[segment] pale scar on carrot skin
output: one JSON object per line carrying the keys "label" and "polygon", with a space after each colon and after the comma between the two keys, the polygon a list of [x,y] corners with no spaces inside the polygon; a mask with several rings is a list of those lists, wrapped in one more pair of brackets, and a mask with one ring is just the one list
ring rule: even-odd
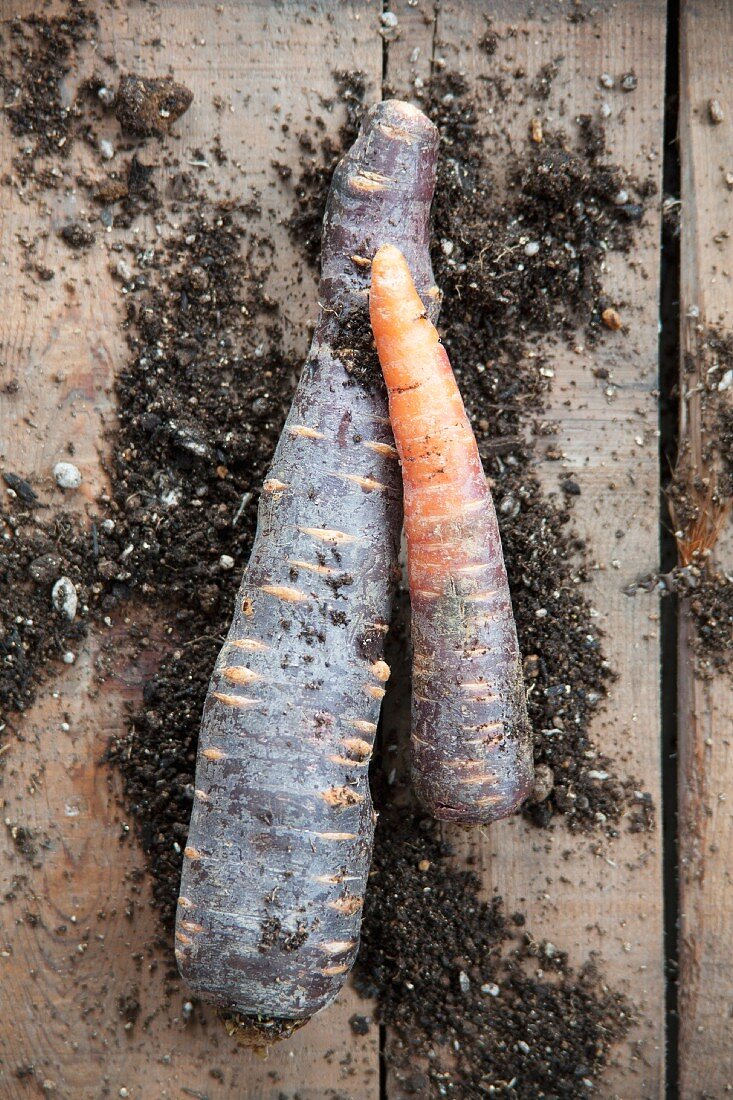
{"label": "pale scar on carrot skin", "polygon": [[325,435],[317,430],[307,426],[301,425],[294,425],[287,428],[288,432],[292,435],[314,440],[320,440],[325,439]]}
{"label": "pale scar on carrot skin", "polygon": [[260,585],[259,590],[285,602],[306,602],[310,600],[310,596],[298,589],[293,587],[282,585]]}
{"label": "pale scar on carrot skin", "polygon": [[356,542],[357,536],[339,530],[302,527],[298,529],[316,540],[326,543],[330,543],[336,545],[343,545]]}

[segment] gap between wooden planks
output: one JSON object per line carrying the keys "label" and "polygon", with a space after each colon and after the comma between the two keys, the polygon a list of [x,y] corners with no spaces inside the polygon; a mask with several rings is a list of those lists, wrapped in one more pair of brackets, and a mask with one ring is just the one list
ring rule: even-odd
{"label": "gap between wooden planks", "polygon": [[[679,834],[680,880],[679,1021],[679,1087],[682,1100],[705,1097],[716,1100],[733,1092],[733,928],[731,922],[731,852],[733,845],[733,811],[730,800],[733,783],[733,689],[729,673],[700,678],[694,654],[694,629],[687,618],[686,604],[681,602],[678,645]],[[686,354],[703,342],[708,325],[719,325],[729,333],[733,324],[732,305],[733,242],[729,235],[733,198],[724,177],[733,170],[733,9],[727,0],[682,0],[680,34],[680,147],[682,191],[680,310],[680,447],[688,441],[698,455],[706,440],[694,389],[708,361],[687,361]],[[715,567],[729,574],[733,563],[733,537],[729,523],[713,553]],[[724,105],[724,120],[712,126],[707,105],[715,97]]]}
{"label": "gap between wooden planks", "polygon": [[[213,1012],[202,1007],[188,1025],[180,1014],[187,992],[177,983],[169,999],[165,992],[171,945],[161,943],[139,849],[124,835],[118,777],[101,762],[107,739],[122,727],[125,700],[139,700],[142,682],[153,668],[121,666],[118,676],[98,686],[94,669],[99,640],[92,637],[73,668],[49,683],[22,722],[22,736],[5,756],[3,817],[29,827],[45,843],[35,867],[18,859],[7,830],[0,831],[0,864],[4,881],[25,876],[0,914],[0,1078],[0,1094],[9,1100],[36,1095],[85,1100],[126,1090],[135,1100],[196,1095],[210,1098],[335,1097],[375,1100],[379,1093],[378,1029],[356,1038],[348,1018],[371,1010],[349,990],[289,1043],[273,1050],[267,1061],[233,1047]],[[308,119],[320,115],[334,134],[341,120],[322,106],[334,94],[333,69],[363,70],[370,99],[379,99],[382,64],[378,9],[367,0],[315,5],[309,2],[164,3],[90,4],[100,17],[99,53],[113,52],[123,70],[160,75],[171,69],[195,94],[194,104],[178,125],[171,152],[184,161],[195,148],[208,149],[217,131],[230,160],[232,194],[248,198],[256,187],[262,193],[263,219],[277,248],[276,270],[268,291],[286,306],[289,345],[304,358],[316,301],[315,279],[308,275],[300,284],[282,219],[290,213],[292,198],[273,184],[272,158],[291,163],[297,179],[297,133],[312,129]],[[57,271],[55,282],[39,287],[24,277],[16,233],[47,228],[49,219],[6,188],[0,230],[0,303],[4,364],[0,366],[0,410],[2,466],[30,477],[56,502],[50,472],[72,438],[88,504],[105,485],[100,461],[104,430],[115,414],[111,386],[128,353],[121,327],[123,302],[107,271],[109,256],[102,237],[84,258],[73,258],[52,230],[81,211],[86,200],[71,188],[54,197],[50,233],[37,258]],[[137,988],[141,1004],[140,1020],[126,1033],[117,1000]],[[36,3],[0,2],[0,19],[36,11]],[[137,233],[141,248],[155,241],[154,225],[140,221]],[[1,125],[2,163],[8,167],[15,146]],[[162,149],[148,141],[142,159],[162,162]],[[1,392],[8,378],[17,376],[21,390],[12,398]],[[94,71],[91,51],[70,85]],[[228,106],[217,114],[212,101],[218,94]],[[32,1075],[21,1080],[15,1070],[29,1066]],[[283,122],[290,123],[290,140],[280,132]],[[162,190],[168,177],[161,168],[158,181]],[[73,158],[86,155],[81,142]],[[69,164],[71,182],[79,162]]]}
{"label": "gap between wooden planks", "polygon": [[[660,803],[660,738],[658,604],[656,596],[631,599],[620,590],[642,573],[656,569],[658,560],[657,361],[659,274],[659,218],[652,209],[631,258],[610,256],[604,285],[628,322],[629,334],[608,336],[597,349],[571,354],[565,346],[552,351],[556,375],[550,413],[559,431],[553,442],[566,453],[562,471],[572,471],[583,489],[574,513],[579,532],[588,538],[598,566],[589,590],[606,634],[605,650],[620,679],[613,685],[608,708],[595,724],[595,742]],[[610,161],[660,182],[662,150],[666,4],[633,0],[597,8],[584,21],[570,22],[566,5],[491,4],[492,27],[502,39],[490,59],[476,46],[487,28],[485,6],[444,0],[437,6],[423,0],[416,8],[402,0],[391,5],[400,20],[401,36],[388,46],[387,83],[399,94],[415,97],[414,77],[426,81],[434,64],[462,70],[480,90],[480,75],[523,68],[531,75],[547,62],[562,59],[548,103],[505,101],[484,109],[481,121],[494,148],[498,171],[510,145],[519,150],[525,142],[530,117],[540,106],[548,123],[572,131],[578,113],[597,113],[602,100],[610,101],[613,112],[606,125]],[[487,891],[503,894],[508,911],[523,909],[535,938],[546,938],[567,951],[578,966],[594,951],[609,984],[626,992],[639,1009],[639,1023],[616,1053],[596,1095],[634,1100],[664,1095],[664,970],[660,831],[645,839],[625,833],[612,845],[570,836],[563,826],[541,833],[514,819],[466,840],[461,830],[445,829],[456,850],[480,872]],[[633,70],[639,82],[633,96],[599,89],[598,78],[604,71],[618,76]],[[591,370],[601,364],[612,372],[614,396],[611,401]],[[546,490],[557,492],[557,464],[547,464],[540,471]],[[386,1088],[389,1100],[408,1095],[393,1073]]]}

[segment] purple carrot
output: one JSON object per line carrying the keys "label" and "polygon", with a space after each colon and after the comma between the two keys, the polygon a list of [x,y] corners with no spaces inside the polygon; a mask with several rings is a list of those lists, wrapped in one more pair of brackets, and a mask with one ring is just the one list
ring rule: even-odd
{"label": "purple carrot", "polygon": [[431,314],[437,315],[439,300],[429,259],[429,214],[434,186],[438,137],[434,125],[414,106],[389,100],[370,109],[354,145],[336,169],[325,212],[318,322],[309,354],[260,499],[257,534],[237,599],[231,628],[216,664],[203,713],[196,772],[194,803],[177,912],[176,953],[182,976],[200,996],[252,1019],[262,1034],[273,1021],[303,1021],[334,999],[355,959],[375,829],[367,772],[389,669],[382,658],[392,604],[401,522],[400,472],[388,418],[387,400],[369,330],[367,299],[371,256],[385,239],[397,240],[409,259]]}

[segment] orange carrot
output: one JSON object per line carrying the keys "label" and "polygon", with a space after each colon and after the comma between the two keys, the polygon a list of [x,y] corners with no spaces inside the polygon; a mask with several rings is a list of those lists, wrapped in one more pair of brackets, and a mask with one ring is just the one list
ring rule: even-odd
{"label": "orange carrot", "polygon": [[370,303],[371,322],[389,397],[390,417],[402,468],[413,640],[412,774],[417,793],[436,818],[470,824],[487,822],[511,814],[528,795],[532,777],[532,749],[518,644],[496,515],[475,440],[447,355],[415,289],[405,257],[395,246],[384,245],[373,258]]}

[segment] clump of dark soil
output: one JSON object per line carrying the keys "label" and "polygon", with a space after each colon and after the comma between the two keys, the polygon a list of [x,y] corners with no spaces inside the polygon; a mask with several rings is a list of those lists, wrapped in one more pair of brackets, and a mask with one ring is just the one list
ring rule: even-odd
{"label": "clump of dark soil", "polygon": [[690,575],[685,582],[680,580],[677,585],[678,594],[687,587],[687,608],[696,625],[698,655],[702,658],[701,671],[711,668],[728,673],[733,665],[733,580],[726,574],[707,569],[700,571],[694,582]]}
{"label": "clump of dark soil", "polygon": [[146,78],[131,73],[121,77],[115,99],[115,115],[124,131],[137,136],[163,136],[169,132],[171,127],[189,108],[193,100],[193,94],[188,88],[169,77],[157,78]]}
{"label": "clump of dark soil", "polygon": [[[95,601],[91,586],[94,574],[95,547],[103,546],[105,534],[95,521],[91,529],[82,531],[75,519],[60,513],[49,523],[37,509],[38,497],[28,484],[8,470],[3,475],[9,490],[0,508],[0,695],[0,730],[15,712],[23,712],[32,701],[39,683],[57,671],[65,654],[71,662],[87,630],[89,605]],[[51,597],[54,585],[61,577],[68,577],[77,592],[78,611],[71,622],[54,608]]]}
{"label": "clump of dark soil", "polygon": [[73,0],[61,15],[53,17],[40,14],[14,18],[4,25],[3,36],[6,40],[0,53],[0,87],[3,93],[4,111],[13,136],[22,139],[15,163],[23,174],[31,170],[37,158],[46,155],[67,157],[80,126],[81,112],[77,103],[69,105],[63,93],[63,82],[72,70],[82,43],[94,38],[98,27],[97,15],[81,0]]}
{"label": "clump of dark soil", "polygon": [[485,1095],[510,1095],[533,1100],[539,1096],[575,1098],[590,1095],[607,1060],[610,1046],[625,1034],[632,1019],[629,1004],[605,987],[592,963],[574,973],[565,953],[548,941],[535,941],[522,915],[507,916],[500,899],[481,900],[478,876],[447,863],[450,852],[431,819],[384,807],[378,823],[374,862],[367,896],[356,984],[365,995],[378,996],[380,1019],[394,1034],[386,1055],[404,1094],[418,1097],[443,1096],[466,1100]]}
{"label": "clump of dark soil", "polygon": [[82,225],[78,222],[71,222],[62,227],[59,231],[59,235],[69,247],[77,251],[85,250],[91,247],[95,239],[94,233]]}

